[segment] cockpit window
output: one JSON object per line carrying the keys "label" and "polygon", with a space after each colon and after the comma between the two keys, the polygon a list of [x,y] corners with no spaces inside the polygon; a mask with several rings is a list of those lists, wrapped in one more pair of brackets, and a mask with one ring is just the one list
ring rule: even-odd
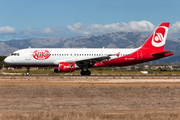
{"label": "cockpit window", "polygon": [[19,53],[12,53],[11,56],[19,56]]}

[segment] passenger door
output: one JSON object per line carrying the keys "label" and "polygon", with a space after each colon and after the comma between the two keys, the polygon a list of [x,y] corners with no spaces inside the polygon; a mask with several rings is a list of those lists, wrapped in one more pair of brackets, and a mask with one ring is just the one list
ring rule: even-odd
{"label": "passenger door", "polygon": [[31,60],[32,55],[31,54],[30,50],[28,49],[26,50],[25,51],[25,60]]}
{"label": "passenger door", "polygon": [[137,52],[137,58],[138,60],[142,60],[142,52],[143,51],[139,50]]}

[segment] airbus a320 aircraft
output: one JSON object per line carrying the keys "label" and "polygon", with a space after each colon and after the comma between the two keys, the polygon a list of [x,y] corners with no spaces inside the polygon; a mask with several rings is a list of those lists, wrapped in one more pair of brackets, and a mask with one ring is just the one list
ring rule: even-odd
{"label": "airbus a320 aircraft", "polygon": [[173,55],[173,52],[171,51],[164,50],[164,47],[170,23],[166,22],[163,23],[162,22],[154,32],[141,47],[133,49],[124,49],[90,48],[34,48],[24,49],[18,50],[14,52],[4,60],[7,64],[15,66],[22,66],[27,67],[27,71],[26,75],[29,75],[29,71],[30,67],[54,67],[54,72],[72,72],[77,69],[81,69],[83,70],[79,73],[82,75],[91,75],[91,72],[87,69],[96,67],[113,66],[125,66],[137,64],[162,58],[172,55]]}

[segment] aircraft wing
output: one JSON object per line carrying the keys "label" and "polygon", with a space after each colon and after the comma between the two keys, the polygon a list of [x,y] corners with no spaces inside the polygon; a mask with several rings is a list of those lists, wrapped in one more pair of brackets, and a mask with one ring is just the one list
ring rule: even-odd
{"label": "aircraft wing", "polygon": [[97,62],[101,63],[101,61],[109,60],[111,58],[109,57],[113,55],[111,54],[108,55],[96,56],[87,57],[87,56],[83,58],[79,58],[71,59],[67,60],[69,59],[65,60],[61,61],[62,60],[56,61],[53,63],[58,64],[60,62],[75,62],[77,65],[82,66],[88,65],[89,63],[93,63]]}
{"label": "aircraft wing", "polygon": [[110,59],[110,55],[105,55],[101,56],[97,56],[86,58],[82,59],[84,58],[75,60],[75,62],[89,61],[101,62],[101,61],[105,60],[109,60]]}

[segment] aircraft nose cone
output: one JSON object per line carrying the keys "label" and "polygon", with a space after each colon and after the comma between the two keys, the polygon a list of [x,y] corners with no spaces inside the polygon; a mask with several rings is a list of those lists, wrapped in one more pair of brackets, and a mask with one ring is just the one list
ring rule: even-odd
{"label": "aircraft nose cone", "polygon": [[10,61],[9,57],[6,57],[4,60],[5,63],[8,64],[10,63]]}

